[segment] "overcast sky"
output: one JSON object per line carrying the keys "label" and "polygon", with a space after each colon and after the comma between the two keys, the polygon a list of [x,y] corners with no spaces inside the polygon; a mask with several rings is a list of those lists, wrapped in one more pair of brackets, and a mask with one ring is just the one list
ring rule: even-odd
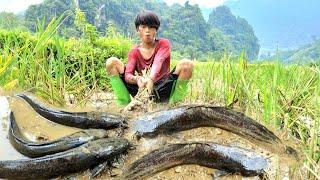
{"label": "overcast sky", "polygon": [[29,5],[36,4],[38,4],[42,2],[44,0],[0,0],[0,12],[4,11],[9,12],[18,13],[27,9]]}

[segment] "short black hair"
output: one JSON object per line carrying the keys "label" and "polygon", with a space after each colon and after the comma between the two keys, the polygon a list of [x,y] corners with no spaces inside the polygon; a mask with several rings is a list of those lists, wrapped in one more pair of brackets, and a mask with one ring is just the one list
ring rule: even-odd
{"label": "short black hair", "polygon": [[135,20],[135,26],[137,30],[140,24],[141,25],[147,25],[149,27],[156,28],[157,31],[160,26],[160,21],[158,17],[154,12],[148,10],[144,10],[140,12],[139,12],[136,17]]}

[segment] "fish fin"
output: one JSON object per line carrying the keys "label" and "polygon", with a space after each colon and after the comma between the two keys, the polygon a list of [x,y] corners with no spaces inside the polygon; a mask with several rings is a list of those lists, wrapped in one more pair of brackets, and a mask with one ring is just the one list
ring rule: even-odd
{"label": "fish fin", "polygon": [[90,171],[91,172],[90,179],[92,179],[98,176],[108,165],[108,161],[106,161],[92,168]]}

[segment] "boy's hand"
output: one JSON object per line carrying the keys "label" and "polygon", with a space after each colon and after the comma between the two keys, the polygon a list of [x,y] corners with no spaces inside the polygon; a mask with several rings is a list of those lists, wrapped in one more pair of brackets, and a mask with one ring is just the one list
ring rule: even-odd
{"label": "boy's hand", "polygon": [[151,95],[153,91],[154,84],[152,79],[151,78],[147,78],[147,79],[146,83],[147,81],[146,85],[147,91],[149,95]]}
{"label": "boy's hand", "polygon": [[145,88],[147,84],[147,82],[142,78],[144,77],[138,76],[137,79],[137,84],[139,88],[140,89]]}
{"label": "boy's hand", "polygon": [[137,84],[140,90],[141,89],[147,88],[147,91],[149,95],[151,95],[153,91],[154,84],[152,79],[150,78],[146,78],[139,76],[137,78]]}

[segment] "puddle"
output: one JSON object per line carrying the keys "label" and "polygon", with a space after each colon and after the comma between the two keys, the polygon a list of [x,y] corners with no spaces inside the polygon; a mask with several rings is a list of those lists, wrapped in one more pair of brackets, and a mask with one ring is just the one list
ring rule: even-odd
{"label": "puddle", "polygon": [[11,160],[23,158],[24,156],[17,152],[11,145],[8,139],[7,140],[8,128],[8,120],[10,111],[8,98],[4,96],[0,96],[0,125],[1,123],[0,132],[0,159],[3,160]]}

